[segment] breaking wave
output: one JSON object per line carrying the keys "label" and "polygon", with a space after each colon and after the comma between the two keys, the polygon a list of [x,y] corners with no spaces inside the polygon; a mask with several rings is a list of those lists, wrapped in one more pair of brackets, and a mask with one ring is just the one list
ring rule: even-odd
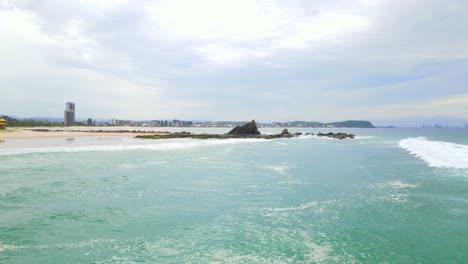
{"label": "breaking wave", "polygon": [[211,146],[222,145],[253,143],[265,142],[267,140],[259,139],[224,139],[202,140],[197,140],[190,139],[186,140],[173,140],[162,143],[150,143],[146,142],[142,143],[126,144],[104,145],[94,145],[71,147],[67,147],[63,146],[59,147],[47,147],[25,148],[18,148],[0,149],[0,155],[12,155],[27,154],[48,153],[71,152],[107,151],[145,150],[169,150]]}
{"label": "breaking wave", "polygon": [[445,168],[454,168],[461,169],[468,168],[468,145],[464,145],[447,142],[429,140],[423,137],[416,138],[408,138],[399,141],[399,147],[404,149],[413,155],[423,160],[428,163],[430,167]]}

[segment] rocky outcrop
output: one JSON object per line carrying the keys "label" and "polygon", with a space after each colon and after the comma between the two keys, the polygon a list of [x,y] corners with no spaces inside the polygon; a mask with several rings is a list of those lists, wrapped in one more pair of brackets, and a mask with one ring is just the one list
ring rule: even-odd
{"label": "rocky outcrop", "polygon": [[[269,139],[287,138],[291,138],[299,136],[303,134],[299,133],[291,134],[292,133],[270,134],[217,134],[200,134],[182,133],[177,133],[156,134],[150,135],[142,135],[136,136],[136,138],[151,139],[168,139],[181,138],[204,139],[221,139],[244,138],[253,138],[264,139],[271,140]],[[354,138],[354,134],[338,133],[332,133],[324,134],[320,133],[316,136],[323,137],[327,137],[336,139],[340,139]],[[311,136],[313,134],[307,133]]]}
{"label": "rocky outcrop", "polygon": [[350,138],[352,139],[356,136],[352,134],[342,133],[331,133],[331,132],[326,134],[320,133],[318,133],[317,136],[322,137],[327,137],[341,140],[343,139]]}
{"label": "rocky outcrop", "polygon": [[[164,139],[181,138],[204,139],[219,139],[242,138],[251,138],[268,139],[287,138],[298,137],[304,134],[299,132],[293,134],[288,131],[288,129],[284,129],[280,134],[261,134],[258,130],[258,128],[254,120],[250,122],[236,127],[226,134],[192,134],[189,132],[181,132],[169,133],[169,132],[150,135],[140,135],[136,138],[153,139]],[[316,136],[324,137],[328,137],[338,139],[354,138],[354,135],[350,134],[342,133],[332,133],[324,134],[320,133]],[[311,133],[307,133],[304,135],[314,135]]]}
{"label": "rocky outcrop", "polygon": [[294,136],[287,130],[289,129],[284,129],[280,135],[280,137],[289,138]]}
{"label": "rocky outcrop", "polygon": [[259,135],[261,134],[256,124],[255,120],[250,121],[252,122],[245,123],[247,124],[237,126],[227,133],[229,135]]}

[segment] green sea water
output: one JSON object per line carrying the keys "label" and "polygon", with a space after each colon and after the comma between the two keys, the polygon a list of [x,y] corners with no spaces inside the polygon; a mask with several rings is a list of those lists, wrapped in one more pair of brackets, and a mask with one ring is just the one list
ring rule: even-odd
{"label": "green sea water", "polygon": [[[468,263],[468,129],[341,129],[358,135],[357,139],[340,141],[310,136],[292,139],[258,140],[142,140],[127,138],[89,138],[29,140],[13,140],[0,143],[0,263]],[[290,129],[290,131],[315,132],[319,130]],[[265,128],[263,132],[279,132]]]}

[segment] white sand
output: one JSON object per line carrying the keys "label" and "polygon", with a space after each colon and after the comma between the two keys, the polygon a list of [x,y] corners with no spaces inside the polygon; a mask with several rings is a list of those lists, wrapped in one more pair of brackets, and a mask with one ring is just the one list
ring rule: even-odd
{"label": "white sand", "polygon": [[[122,133],[116,133],[111,131],[124,130],[129,130],[148,131],[153,129],[138,128],[128,127],[73,127],[69,128],[59,127],[36,127],[34,128],[9,128],[5,130],[0,130],[0,140],[19,139],[26,139],[49,138],[63,138],[74,137],[97,136],[126,136],[133,137],[141,133],[132,133],[128,132]],[[45,132],[31,131],[31,129],[42,129],[55,130],[49,132]],[[110,132],[97,132],[98,130],[108,131]],[[92,131],[97,131],[95,132],[90,132]],[[56,130],[61,130],[59,131],[55,131]]]}

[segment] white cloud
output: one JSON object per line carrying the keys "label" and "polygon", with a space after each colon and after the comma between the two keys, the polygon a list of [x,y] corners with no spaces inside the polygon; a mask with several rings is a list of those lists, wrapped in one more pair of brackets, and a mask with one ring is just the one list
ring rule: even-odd
{"label": "white cloud", "polygon": [[235,63],[240,61],[244,59],[253,58],[263,58],[267,57],[271,54],[264,51],[258,50],[254,50],[245,48],[241,48],[233,46],[229,46],[228,44],[217,44],[219,45],[211,44],[207,44],[206,46],[200,47],[195,48],[194,50],[198,51],[204,55],[206,59],[214,63],[218,64],[222,64]]}
{"label": "white cloud", "polygon": [[53,39],[42,33],[39,26],[38,27],[39,20],[30,12],[24,10],[14,9],[0,9],[0,33],[3,39],[9,40],[7,39],[15,38],[22,42],[31,42],[41,44],[52,44],[54,43]]}
{"label": "white cloud", "polygon": [[[0,88],[4,99],[0,103],[6,111],[26,102],[31,106],[29,110],[21,110],[26,116],[36,112],[32,108],[39,95],[44,95],[48,109],[62,108],[62,100],[88,101],[92,113],[103,115],[116,113],[127,118],[139,118],[144,113],[155,117],[176,115],[180,118],[224,118],[231,109],[245,109],[245,113],[230,113],[231,119],[253,115],[267,119],[295,118],[314,119],[334,119],[401,115],[398,109],[404,109],[404,115],[439,114],[466,115],[459,102],[446,96],[463,93],[467,79],[464,68],[468,59],[468,21],[464,12],[468,7],[467,1],[454,1],[449,4],[433,0],[400,1],[342,0],[331,1],[273,0],[256,1],[200,0],[142,1],[114,0],[97,1],[85,0],[58,1],[52,0],[0,0]],[[109,99],[103,106],[92,95],[96,92]],[[244,99],[246,94],[259,95],[261,102],[255,97]]]}
{"label": "white cloud", "polygon": [[234,1],[224,0],[202,0],[198,1],[182,0],[174,0],[154,4],[147,7],[147,9],[157,25],[164,29],[168,34],[182,39],[215,40],[221,38],[231,38],[237,40],[249,40],[263,38],[274,35],[275,29],[283,24],[286,18],[277,6],[271,5],[261,5],[257,1],[243,0]]}
{"label": "white cloud", "polygon": [[[398,120],[403,120],[414,117],[421,118],[444,117],[455,117],[464,119],[468,119],[468,93],[461,93],[463,94],[458,94],[422,100],[414,100],[404,103],[384,104],[371,106],[365,105],[348,107],[337,105],[331,111],[329,104],[326,103],[318,105],[318,111],[314,111],[317,116],[327,116],[326,120],[321,121],[331,121],[339,119],[356,119],[379,120],[390,119],[398,123]],[[415,125],[420,125],[420,122]]]}
{"label": "white cloud", "polygon": [[181,0],[175,0],[147,6],[147,9],[155,24],[174,41],[187,42],[193,42],[197,50],[211,62],[223,64],[232,63],[252,58],[264,58],[273,54],[275,49],[294,48],[305,48],[310,47],[310,43],[314,41],[314,46],[326,45],[330,38],[341,41],[352,36],[351,33],[364,30],[368,27],[369,23],[366,17],[357,14],[347,13],[352,11],[342,9],[338,6],[334,8],[317,6],[318,10],[307,10],[305,6],[275,1],[258,1],[242,0],[238,1],[220,0],[203,0],[199,1]]}
{"label": "white cloud", "polygon": [[119,7],[129,2],[127,1],[129,0],[71,0],[83,6],[91,8],[106,9],[110,9]]}
{"label": "white cloud", "polygon": [[351,37],[352,35],[345,36],[349,34],[366,29],[368,26],[369,22],[365,17],[349,14],[344,14],[336,12],[328,12],[330,13],[320,14],[306,20],[293,27],[293,33],[289,36],[275,40],[274,43],[274,47],[283,48],[306,48],[310,42],[323,40],[322,42],[314,43],[314,46],[326,45],[327,40],[329,41],[332,37],[336,39],[341,38]]}

